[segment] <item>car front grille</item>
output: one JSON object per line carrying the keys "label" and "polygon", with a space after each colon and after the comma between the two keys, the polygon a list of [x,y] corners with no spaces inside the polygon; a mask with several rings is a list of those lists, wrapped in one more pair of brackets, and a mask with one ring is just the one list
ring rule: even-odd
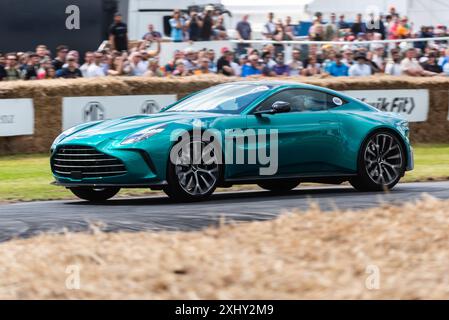
{"label": "car front grille", "polygon": [[53,173],[59,176],[68,177],[76,179],[91,178],[108,177],[126,174],[127,172],[126,168],[122,161],[112,156],[100,152],[94,148],[87,146],[66,145],[56,149],[51,159],[51,166]]}

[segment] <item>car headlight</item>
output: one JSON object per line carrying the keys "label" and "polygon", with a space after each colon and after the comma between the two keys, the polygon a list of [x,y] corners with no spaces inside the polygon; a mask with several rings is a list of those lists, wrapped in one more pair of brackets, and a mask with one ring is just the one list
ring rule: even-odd
{"label": "car headlight", "polygon": [[165,128],[165,124],[161,126],[156,126],[144,129],[134,133],[126,137],[121,143],[121,145],[126,145],[136,143],[149,138],[153,136],[158,133],[162,132]]}

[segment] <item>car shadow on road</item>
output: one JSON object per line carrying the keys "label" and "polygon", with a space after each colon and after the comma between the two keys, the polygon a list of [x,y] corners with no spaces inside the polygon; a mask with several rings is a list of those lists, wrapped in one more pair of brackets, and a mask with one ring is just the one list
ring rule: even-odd
{"label": "car shadow on road", "polygon": [[115,206],[131,206],[154,205],[176,205],[183,206],[191,204],[208,206],[209,205],[224,204],[232,202],[233,204],[266,201],[288,200],[295,198],[309,200],[323,198],[329,198],[334,194],[340,197],[353,197],[355,193],[366,194],[377,194],[384,195],[385,192],[368,192],[361,193],[351,188],[343,187],[321,187],[319,188],[297,189],[280,194],[267,191],[249,191],[227,192],[222,192],[214,194],[208,199],[204,201],[183,203],[175,202],[166,196],[154,196],[134,198],[118,198],[100,203],[93,203],[85,201],[72,201],[65,204],[70,205],[78,205]]}

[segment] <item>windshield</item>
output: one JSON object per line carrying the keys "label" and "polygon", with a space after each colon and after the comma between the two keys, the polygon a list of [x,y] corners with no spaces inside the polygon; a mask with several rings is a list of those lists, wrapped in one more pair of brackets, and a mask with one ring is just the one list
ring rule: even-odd
{"label": "windshield", "polygon": [[233,114],[239,114],[254,101],[272,88],[272,86],[252,84],[228,84],[212,87],[202,91],[177,103],[167,110],[166,112],[184,111],[187,112],[209,112]]}

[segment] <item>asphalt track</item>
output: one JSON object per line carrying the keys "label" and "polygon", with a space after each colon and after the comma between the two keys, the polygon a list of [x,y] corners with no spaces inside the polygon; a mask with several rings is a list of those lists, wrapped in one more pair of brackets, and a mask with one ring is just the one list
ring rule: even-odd
{"label": "asphalt track", "polygon": [[28,237],[44,232],[59,232],[63,230],[82,231],[88,229],[89,225],[101,223],[102,229],[106,231],[171,230],[195,230],[212,225],[217,225],[222,217],[227,220],[242,221],[250,221],[272,219],[281,213],[294,208],[306,209],[313,200],[325,211],[335,208],[348,209],[356,209],[377,206],[381,203],[391,203],[400,204],[420,198],[424,192],[440,199],[449,199],[449,182],[433,182],[400,184],[392,191],[388,193],[380,192],[360,193],[347,186],[300,187],[284,195],[276,195],[263,191],[245,191],[216,193],[210,200],[198,203],[174,204],[166,196],[156,196],[141,198],[113,199],[103,204],[93,204],[83,201],[52,201],[9,204],[0,205],[0,242],[19,237]]}

